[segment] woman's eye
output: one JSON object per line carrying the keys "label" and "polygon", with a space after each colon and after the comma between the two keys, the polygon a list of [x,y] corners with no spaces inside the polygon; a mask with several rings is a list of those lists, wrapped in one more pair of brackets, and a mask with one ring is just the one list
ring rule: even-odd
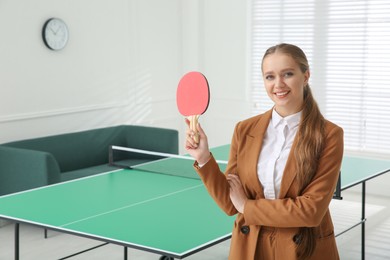
{"label": "woman's eye", "polygon": [[286,77],[290,77],[294,75],[293,72],[287,72],[283,75]]}
{"label": "woman's eye", "polygon": [[265,78],[267,80],[272,80],[274,77],[271,75],[266,75]]}

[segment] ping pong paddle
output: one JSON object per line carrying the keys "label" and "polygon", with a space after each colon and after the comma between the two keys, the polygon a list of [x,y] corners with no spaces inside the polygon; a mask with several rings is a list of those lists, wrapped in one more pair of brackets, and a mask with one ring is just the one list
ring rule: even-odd
{"label": "ping pong paddle", "polygon": [[199,142],[199,137],[196,126],[197,126],[199,116],[204,113],[207,109],[209,104],[210,96],[209,87],[208,82],[205,76],[201,72],[192,71],[184,75],[179,82],[177,89],[176,97],[177,105],[179,111],[182,115],[187,117],[190,122],[190,129],[196,133],[193,140],[197,143]]}

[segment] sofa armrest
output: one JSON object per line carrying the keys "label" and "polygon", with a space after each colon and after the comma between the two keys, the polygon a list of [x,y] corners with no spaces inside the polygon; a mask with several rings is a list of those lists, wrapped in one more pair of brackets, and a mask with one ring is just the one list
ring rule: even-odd
{"label": "sofa armrest", "polygon": [[50,153],[17,148],[2,146],[0,146],[0,195],[3,195],[16,192],[34,188],[50,184],[56,183],[60,181],[60,172],[58,164],[54,158]]}

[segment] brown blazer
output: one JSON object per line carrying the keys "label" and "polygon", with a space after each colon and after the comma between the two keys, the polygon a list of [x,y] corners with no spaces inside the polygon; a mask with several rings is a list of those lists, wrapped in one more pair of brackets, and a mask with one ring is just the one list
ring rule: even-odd
{"label": "brown blazer", "polygon": [[[295,177],[295,159],[292,151],[287,161],[282,180],[279,198],[275,200],[265,199],[262,187],[257,174],[257,164],[264,136],[272,115],[272,110],[262,114],[248,119],[237,124],[233,136],[230,150],[229,161],[225,174],[232,173],[238,174],[249,200],[245,203],[244,214],[238,213],[231,202],[229,195],[229,186],[224,175],[220,171],[214,158],[201,168],[195,167],[210,194],[219,206],[223,210],[229,215],[237,214],[232,233],[229,259],[233,260],[244,259],[260,259],[255,256],[259,233],[263,226],[276,227],[276,243],[277,259],[290,260],[296,259],[295,254],[296,245],[293,240],[294,235],[298,233],[299,227],[316,227],[318,237],[316,249],[312,259],[319,260],[328,260],[339,259],[334,233],[334,229],[328,207],[333,195],[339,175],[343,153],[343,129],[328,121],[326,123],[326,141],[324,150],[321,156],[317,172],[312,181],[299,197]],[[297,144],[295,139],[291,152]]]}

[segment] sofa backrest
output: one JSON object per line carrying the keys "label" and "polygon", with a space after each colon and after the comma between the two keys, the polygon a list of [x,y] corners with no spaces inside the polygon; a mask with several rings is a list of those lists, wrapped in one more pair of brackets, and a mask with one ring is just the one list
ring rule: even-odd
{"label": "sofa backrest", "polygon": [[178,141],[178,132],[177,130],[161,128],[143,126],[131,125],[126,125],[126,143],[127,147],[145,150],[160,152],[175,154],[178,154],[179,150]]}
{"label": "sofa backrest", "polygon": [[57,162],[61,172],[66,172],[108,163],[108,154],[109,146],[113,145],[169,153],[178,154],[178,130],[153,127],[130,125],[120,125],[116,126],[96,129],[79,132],[63,134],[18,141],[2,144],[4,146],[46,152],[54,156]]}
{"label": "sofa backrest", "polygon": [[3,144],[7,146],[26,149],[42,151],[47,152],[53,155],[57,161],[61,171],[62,172],[70,171],[93,166],[106,163],[108,162],[108,147],[111,145],[125,145],[126,141],[124,133],[124,126],[116,126],[112,127],[102,128],[78,132],[45,137],[38,138],[19,141]]}

